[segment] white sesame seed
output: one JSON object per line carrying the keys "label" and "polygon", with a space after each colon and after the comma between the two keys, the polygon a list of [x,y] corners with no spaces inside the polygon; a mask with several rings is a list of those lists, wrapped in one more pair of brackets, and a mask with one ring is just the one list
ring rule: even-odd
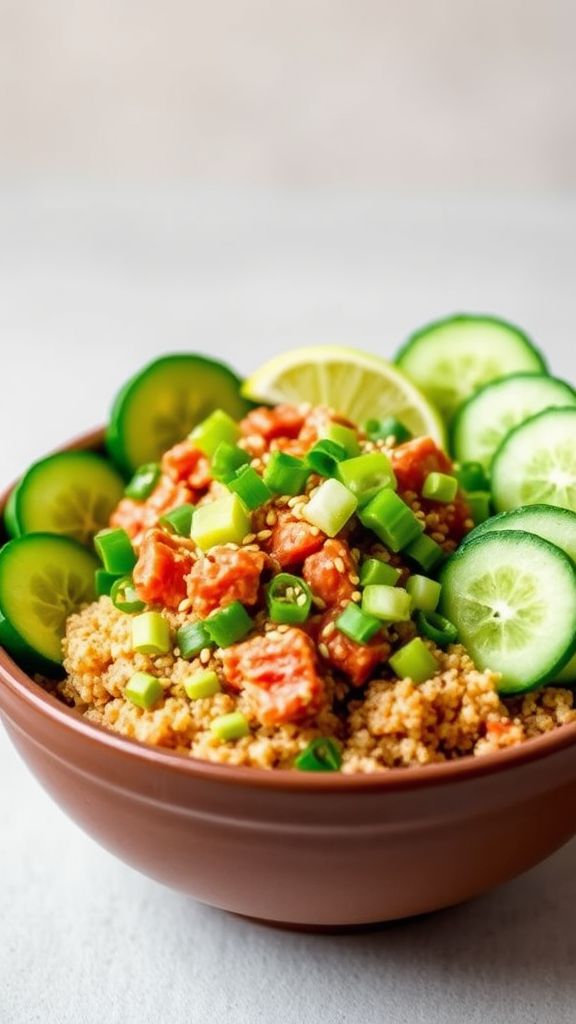
{"label": "white sesame seed", "polygon": [[334,565],[338,573],[343,574],[345,571],[345,565],[342,557],[338,556],[334,560]]}
{"label": "white sesame seed", "polygon": [[200,662],[204,665],[208,664],[211,656],[211,652],[210,648],[204,648],[200,651],[199,658]]}
{"label": "white sesame seed", "polygon": [[325,658],[329,658],[329,650],[326,644],[321,642],[318,646],[318,649],[321,655]]}

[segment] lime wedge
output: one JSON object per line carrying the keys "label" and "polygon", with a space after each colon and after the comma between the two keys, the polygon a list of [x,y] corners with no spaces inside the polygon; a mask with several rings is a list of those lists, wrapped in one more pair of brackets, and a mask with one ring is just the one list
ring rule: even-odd
{"label": "lime wedge", "polygon": [[336,346],[312,346],[293,350],[275,357],[264,364],[243,383],[242,396],[252,401],[271,404],[284,403],[299,404],[303,402],[329,406],[361,426],[367,419],[394,416],[406,426],[414,436],[429,435],[441,444],[445,443],[444,427],[439,413],[403,373],[381,357],[351,348]]}

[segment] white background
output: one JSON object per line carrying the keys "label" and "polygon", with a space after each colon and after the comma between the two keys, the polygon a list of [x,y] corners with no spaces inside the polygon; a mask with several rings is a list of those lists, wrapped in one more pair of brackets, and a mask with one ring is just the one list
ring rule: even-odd
{"label": "white background", "polygon": [[[491,310],[513,317],[533,332],[560,373],[576,379],[574,291],[576,204],[566,198],[411,200],[349,192],[277,194],[252,191],[65,188],[4,190],[0,204],[0,338],[3,388],[0,402],[1,482],[52,445],[102,421],[116,387],[127,374],[156,353],[186,347],[221,354],[246,371],[273,352],[294,343],[344,341],[389,354],[408,331],[429,317],[459,308]],[[264,928],[200,906],[141,877],[99,849],[60,813],[22,766],[0,730],[0,1021],[4,1024],[138,1024],[229,1024],[381,1024],[560,1024],[573,1022],[576,997],[574,907],[576,899],[576,847],[573,843],[531,874],[463,908],[355,936],[305,936]]]}

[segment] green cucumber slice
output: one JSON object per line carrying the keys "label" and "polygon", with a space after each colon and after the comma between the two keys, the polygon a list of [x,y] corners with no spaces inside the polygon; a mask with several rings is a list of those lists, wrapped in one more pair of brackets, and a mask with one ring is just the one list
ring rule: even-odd
{"label": "green cucumber slice", "polygon": [[146,463],[159,461],[164,452],[187,436],[195,425],[216,408],[221,408],[236,419],[242,418],[249,406],[239,393],[241,380],[231,369],[220,362],[197,354],[176,354],[163,357],[149,364],[126,383],[115,399],[106,438],[107,447],[113,460],[124,473],[131,474],[140,466]]}
{"label": "green cucumber slice", "polygon": [[458,406],[481,386],[497,378],[520,371],[547,372],[543,357],[525,333],[517,327],[503,320],[490,316],[460,314],[431,323],[413,334],[397,354],[395,360],[399,366],[440,410],[449,420]]}
{"label": "green cucumber slice", "polygon": [[518,531],[488,533],[463,545],[447,562],[442,573],[441,611],[457,628],[461,640],[478,668],[502,673],[498,691],[503,694],[523,693],[552,680],[576,652],[576,573],[572,562],[559,548],[536,536]]}
{"label": "green cucumber slice", "polygon": [[551,407],[576,407],[576,393],[568,383],[544,374],[518,373],[489,383],[465,402],[458,411],[452,425],[452,452],[458,462],[479,462],[488,470],[494,454],[504,438],[513,428],[539,412]]}
{"label": "green cucumber slice", "polygon": [[491,532],[514,530],[534,534],[554,544],[567,554],[576,565],[576,513],[563,508],[543,504],[526,506],[494,516],[479,525],[465,538],[464,543],[468,543],[472,540]]}
{"label": "green cucumber slice", "polygon": [[32,465],[15,489],[12,508],[8,510],[6,524],[10,533],[17,536],[33,532],[48,532],[68,536],[90,547],[95,533],[108,525],[111,513],[123,496],[124,484],[122,477],[106,458],[91,452],[62,452],[45,458]]}
{"label": "green cucumber slice", "polygon": [[539,413],[511,431],[496,452],[492,464],[492,488],[494,504],[497,511],[507,511],[523,505],[548,504],[576,511],[576,408],[552,408]]}
{"label": "green cucumber slice", "polygon": [[0,551],[0,642],[23,667],[43,671],[55,670],[62,663],[62,643],[67,617],[85,603],[95,600],[94,575],[98,565],[98,558],[79,543],[66,537],[43,533],[32,533],[8,542]]}
{"label": "green cucumber slice", "polygon": [[16,502],[18,483],[13,488],[8,497],[3,513],[4,525],[9,537],[15,537],[20,535],[20,530],[16,516]]}

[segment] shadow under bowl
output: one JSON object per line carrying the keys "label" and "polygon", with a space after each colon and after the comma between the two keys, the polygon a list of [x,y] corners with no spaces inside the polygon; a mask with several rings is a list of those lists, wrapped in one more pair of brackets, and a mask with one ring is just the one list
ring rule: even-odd
{"label": "shadow under bowl", "polygon": [[[517,747],[477,758],[471,757],[421,768],[392,770],[372,775],[311,774],[216,765],[138,743],[88,722],[38,685],[0,648],[0,713],[9,736],[31,771],[65,812],[104,847],[140,871],[203,902],[253,918],[290,925],[313,927],[357,926],[425,913],[467,900],[533,867],[576,833],[576,724],[569,725]],[[103,439],[101,430],[69,444],[67,448],[97,448]]]}

